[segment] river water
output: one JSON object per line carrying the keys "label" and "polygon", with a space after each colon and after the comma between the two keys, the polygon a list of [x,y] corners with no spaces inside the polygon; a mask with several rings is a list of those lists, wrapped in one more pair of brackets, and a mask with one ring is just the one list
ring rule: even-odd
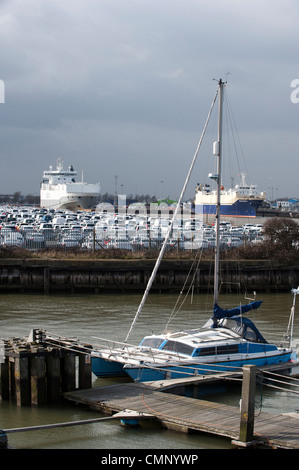
{"label": "river water", "polygon": [[[96,343],[96,336],[120,341],[124,341],[141,299],[141,295],[108,294],[104,295],[70,295],[2,294],[0,304],[0,338],[27,337],[33,328],[41,328],[52,334],[76,338],[85,342]],[[199,434],[186,434],[164,429],[157,423],[144,421],[138,429],[123,428],[117,420],[103,422],[62,428],[8,434],[9,444],[14,449],[224,449],[231,448],[230,440]],[[0,405],[0,429],[38,425],[101,417],[99,413],[67,402],[62,405],[50,405],[34,407],[18,407],[13,403],[2,401]],[[259,310],[253,311],[250,316],[267,340],[279,342],[286,330],[293,298],[292,294],[266,294],[259,297],[264,301]],[[163,330],[178,299],[175,295],[169,294],[153,295],[149,297],[129,338],[129,343],[138,342],[146,334]],[[213,300],[211,295],[197,294],[186,298],[167,329],[174,331],[181,328],[201,326],[210,316]],[[274,414],[299,411],[299,396],[290,392],[264,388],[258,392],[256,407]],[[235,385],[203,398],[238,406],[240,398],[240,387]],[[228,308],[249,302],[238,295],[220,295],[219,303],[224,308]],[[299,325],[295,314],[294,343],[299,345]],[[93,376],[93,386],[109,384],[112,379],[98,379]]]}

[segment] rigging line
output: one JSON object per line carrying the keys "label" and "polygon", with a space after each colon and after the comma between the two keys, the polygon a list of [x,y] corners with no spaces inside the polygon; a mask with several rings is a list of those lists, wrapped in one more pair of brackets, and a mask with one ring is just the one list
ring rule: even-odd
{"label": "rigging line", "polygon": [[287,376],[273,372],[267,371],[262,371],[261,369],[261,371],[263,374],[272,375],[279,377],[285,378],[289,378],[293,381],[295,381],[299,382],[299,378],[288,376]]}
{"label": "rigging line", "polygon": [[[227,89],[225,94],[226,96],[227,107],[230,114],[235,131],[238,141],[240,147],[241,155],[242,155],[245,168],[247,175],[248,173],[248,171],[244,154],[242,147],[237,129],[237,128],[232,110],[229,100],[227,91]],[[236,149],[236,153],[237,155],[237,151]],[[250,181],[250,176],[249,179]],[[232,127],[233,129],[233,126]],[[234,141],[235,143],[235,140]]]}
{"label": "rigging line", "polygon": [[[292,387],[299,387],[299,384],[292,383],[290,380],[288,383],[288,381],[280,379],[270,378],[264,377],[261,382],[266,384],[267,383],[263,381],[266,380],[264,381],[270,380],[271,382],[275,382],[291,386]],[[282,376],[280,376],[277,374],[278,377],[281,377],[285,379],[290,377]],[[291,376],[290,379],[292,379]]]}
{"label": "rigging line", "polygon": [[[227,151],[226,149],[228,157],[227,159],[228,167],[228,175],[229,175],[231,179],[232,177],[231,161],[230,154],[231,153],[230,151],[231,145],[230,140],[230,135],[228,125],[229,120],[228,115],[228,108],[226,105],[225,110],[225,114],[226,120],[225,118],[226,130],[226,135],[227,145],[226,143]],[[226,99],[226,95],[225,93],[225,97]]]}
{"label": "rigging line", "polygon": [[[190,372],[194,370],[196,371],[201,370],[208,372],[211,372],[211,375],[223,374],[232,373],[230,374],[242,373],[242,367],[240,366],[226,365],[221,363],[217,364],[218,363],[213,364],[208,362],[204,363],[193,363],[185,364],[181,361],[179,356],[177,359],[177,363],[170,363],[165,365],[165,367],[159,366],[160,365],[155,366],[149,363],[144,362],[139,369],[147,369],[151,370],[167,372],[179,374],[191,375],[192,377],[196,377],[200,380],[201,375],[206,375],[204,374],[199,374],[195,372]],[[219,371],[218,368],[224,369]],[[173,359],[171,357],[170,361]],[[137,364],[136,368],[139,366]],[[232,378],[230,376],[229,380]],[[159,360],[159,357],[156,358]]]}
{"label": "rigging line", "polygon": [[177,300],[171,313],[168,321],[165,326],[164,333],[166,332],[170,322],[173,320],[182,307],[186,300],[189,294],[190,290],[193,286],[194,280],[197,273],[202,254],[202,250],[198,250],[198,253],[200,253],[200,257],[197,261],[197,265],[195,269],[194,268],[194,273],[190,284],[184,298],[181,303],[177,310],[176,309],[177,306],[181,297],[182,296],[190,275],[192,271],[194,265],[196,261],[196,256],[194,259],[191,267],[184,283],[183,287]]}
{"label": "rigging line", "polygon": [[268,387],[277,389],[285,392],[299,394],[299,391],[291,390],[286,388],[273,385],[269,384],[263,384],[263,385]]}
{"label": "rigging line", "polygon": [[[291,387],[299,387],[299,385],[293,383],[280,380],[279,380],[272,378],[271,380],[270,378],[271,382],[279,383],[277,384],[287,385]],[[268,379],[264,379],[266,380],[262,380],[262,384],[266,386],[268,385],[268,384],[267,380],[270,380]]]}
{"label": "rigging line", "polygon": [[156,263],[147,285],[146,289],[130,328],[125,339],[125,343],[129,337],[131,332],[134,327],[138,317],[142,309],[155,277],[162,258],[164,254],[170,234],[172,230],[174,221],[176,219],[181,203],[183,197],[188,183],[200,148],[209,122],[212,111],[218,95],[218,89],[214,98],[201,136],[190,166],[181,194],[177,203],[176,208],[174,213],[166,235],[164,241],[163,245]]}
{"label": "rigging line", "polygon": [[[232,137],[233,145],[235,152],[237,163],[239,173],[241,173],[241,168],[240,164],[239,159],[236,142],[235,135],[233,128],[234,128],[232,121],[233,121],[232,116],[232,112],[229,103],[227,92],[227,90],[225,90],[225,95],[227,104],[226,109],[227,123],[227,127],[228,129],[228,124],[230,124],[231,133]],[[228,130],[227,133],[229,135]]]}

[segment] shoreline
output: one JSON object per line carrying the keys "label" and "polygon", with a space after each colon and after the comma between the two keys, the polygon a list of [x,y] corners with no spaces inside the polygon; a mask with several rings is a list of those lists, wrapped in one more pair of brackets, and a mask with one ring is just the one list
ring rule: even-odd
{"label": "shoreline", "polygon": [[[46,294],[61,292],[78,293],[130,293],[143,292],[155,264],[155,259],[103,259],[97,260],[75,259],[31,259],[1,259],[0,261],[0,293],[9,293],[42,292]],[[275,292],[288,292],[299,285],[299,264],[275,264],[268,260],[225,260],[221,267],[221,293],[230,293],[242,291]],[[195,265],[193,260],[179,259],[163,259],[151,289],[154,293],[180,292],[186,281],[189,287],[193,277],[193,293],[200,293],[212,292],[214,272],[213,261],[205,260],[200,262],[196,274],[193,269]]]}

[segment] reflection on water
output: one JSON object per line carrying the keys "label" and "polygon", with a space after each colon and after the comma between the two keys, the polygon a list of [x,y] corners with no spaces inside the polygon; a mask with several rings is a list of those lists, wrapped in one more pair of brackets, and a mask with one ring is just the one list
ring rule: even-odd
{"label": "reflection on water", "polygon": [[[141,299],[141,295],[29,295],[9,295],[1,295],[0,310],[0,338],[28,336],[32,328],[41,328],[52,334],[76,338],[80,340],[95,343],[97,336],[120,341],[124,341]],[[9,443],[14,448],[49,448],[122,449],[221,448],[230,448],[229,440],[195,434],[178,433],[163,429],[156,423],[146,422],[138,429],[122,428],[116,420],[100,423],[49,430],[9,434]],[[169,319],[171,313],[174,317],[168,329],[172,331],[179,329],[201,326],[210,317],[213,300],[211,295],[201,294],[186,298],[175,315],[173,311],[178,296],[164,295],[150,295],[136,324],[129,339],[129,343],[136,343],[146,334],[163,330]],[[62,406],[17,407],[13,404],[0,401],[0,425],[2,429],[99,417],[99,413],[68,403]],[[273,294],[261,296],[264,301],[260,309],[252,312],[251,317],[267,340],[279,342],[286,330],[293,298],[291,294]],[[261,405],[263,410],[274,413],[289,412],[299,409],[298,395],[265,388],[257,391],[257,405]],[[224,393],[210,393],[207,399],[239,406],[240,387],[231,385]],[[222,307],[227,308],[248,302],[237,295],[220,296],[219,302]],[[294,337],[299,345],[299,325],[295,314]],[[98,379],[94,377],[93,386],[109,384],[109,379]]]}

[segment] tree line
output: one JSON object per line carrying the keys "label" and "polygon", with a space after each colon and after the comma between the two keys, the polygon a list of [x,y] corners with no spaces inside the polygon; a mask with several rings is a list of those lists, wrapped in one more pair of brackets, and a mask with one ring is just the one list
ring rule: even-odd
{"label": "tree line", "polygon": [[[12,194],[0,194],[0,203],[5,204],[17,204],[40,205],[40,196],[30,194],[24,195],[19,191]],[[156,196],[151,196],[148,194],[138,194],[134,195],[130,194],[126,196],[126,200],[129,205],[135,202],[142,202],[146,204],[157,202]],[[114,203],[115,195],[111,193],[106,192],[106,193],[100,195],[99,203],[107,202]]]}

